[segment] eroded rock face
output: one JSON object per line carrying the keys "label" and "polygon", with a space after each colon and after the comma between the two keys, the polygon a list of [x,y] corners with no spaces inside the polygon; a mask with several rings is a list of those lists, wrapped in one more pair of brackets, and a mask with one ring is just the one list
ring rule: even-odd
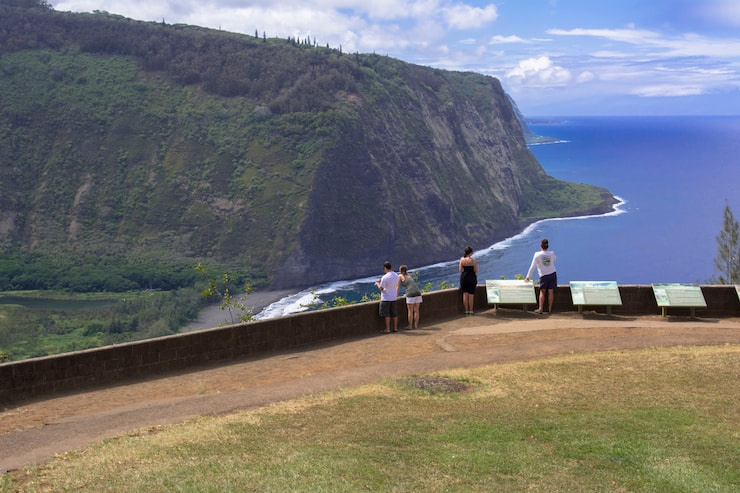
{"label": "eroded rock face", "polygon": [[[474,75],[448,81],[448,73],[407,65],[406,91],[370,105],[368,101],[357,109],[360,117],[344,126],[335,146],[327,152],[315,178],[306,218],[300,233],[300,244],[275,273],[274,283],[278,286],[347,278],[375,272],[385,259],[418,265],[455,258],[466,245],[484,246],[517,232],[521,226],[518,215],[525,188],[546,176],[526,146],[519,123],[497,79]],[[414,77],[418,74],[435,79],[437,90],[433,91]]]}

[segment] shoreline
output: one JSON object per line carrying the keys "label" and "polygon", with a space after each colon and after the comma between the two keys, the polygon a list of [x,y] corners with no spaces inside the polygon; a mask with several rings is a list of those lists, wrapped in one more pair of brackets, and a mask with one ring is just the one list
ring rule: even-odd
{"label": "shoreline", "polygon": [[[231,325],[228,312],[219,308],[219,304],[217,303],[203,308],[199,313],[197,318],[191,321],[181,329],[181,333],[214,328],[223,325]],[[259,291],[255,290],[248,294],[244,302],[248,310],[252,310],[252,314],[256,315],[266,308],[270,305],[284,298],[300,292],[294,289],[285,289],[283,290],[269,290]],[[244,313],[239,310],[233,314],[236,319]],[[241,294],[237,297],[241,298],[244,294]]]}
{"label": "shoreline", "polygon": [[[628,201],[619,196],[613,195],[617,202],[611,205],[612,211],[596,214],[588,214],[581,216],[569,216],[541,219],[537,220],[527,225],[517,234],[495,243],[486,248],[479,250],[480,254],[486,255],[496,250],[501,245],[528,234],[541,223],[549,221],[588,219],[596,217],[617,215],[627,212],[620,208]],[[284,299],[311,289],[310,287],[303,289],[293,289],[253,291],[247,296],[246,306],[252,310],[252,315],[257,315],[269,306]],[[186,325],[180,332],[187,332],[212,328],[233,324],[229,319],[229,314],[219,308],[218,304],[214,304],[201,310],[197,318]],[[332,281],[318,286],[335,285],[331,292],[341,292],[341,286],[353,285],[364,278]],[[417,268],[420,270],[433,268],[449,264],[454,264],[458,260],[449,260]],[[233,313],[236,320],[243,312]]]}
{"label": "shoreline", "polygon": [[[628,212],[622,208],[628,201],[617,195],[611,195],[617,201],[611,205],[611,210],[607,212],[577,216],[568,216],[540,219],[528,224],[518,233],[477,251],[474,255],[480,258],[493,254],[512,242],[529,234],[541,224],[552,221],[578,220],[619,215]],[[326,302],[327,298],[321,298],[321,294],[328,295],[340,293],[348,286],[356,285],[365,280],[369,280],[375,276],[369,276],[352,279],[336,280],[298,290],[286,290],[287,294],[283,297],[272,302],[277,302],[286,297],[306,292],[313,292],[321,300]],[[430,270],[457,264],[458,259],[453,259],[413,268],[419,271]],[[280,316],[297,312],[289,312]]]}

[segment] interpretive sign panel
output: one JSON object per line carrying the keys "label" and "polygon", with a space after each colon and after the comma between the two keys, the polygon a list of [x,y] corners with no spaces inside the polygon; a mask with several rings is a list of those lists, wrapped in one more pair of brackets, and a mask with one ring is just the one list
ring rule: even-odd
{"label": "interpretive sign panel", "polygon": [[570,287],[572,299],[574,305],[597,305],[601,306],[622,305],[622,302],[618,286],[616,281],[570,281]]}
{"label": "interpretive sign panel", "polygon": [[652,284],[653,289],[657,304],[661,307],[706,307],[706,303],[702,292],[700,286],[696,285],[682,284]]}
{"label": "interpretive sign panel", "polygon": [[537,304],[533,283],[520,280],[486,280],[486,288],[488,303],[496,305],[499,304]]}
{"label": "interpretive sign panel", "polygon": [[666,309],[670,307],[686,307],[691,308],[691,317],[695,315],[695,308],[707,306],[700,286],[687,284],[652,284],[653,290],[658,305],[662,310],[662,315],[666,317]]}

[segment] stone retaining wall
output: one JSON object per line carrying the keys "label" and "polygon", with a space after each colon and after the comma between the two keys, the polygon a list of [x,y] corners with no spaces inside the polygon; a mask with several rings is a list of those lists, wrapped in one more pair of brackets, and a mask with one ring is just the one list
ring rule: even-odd
{"label": "stone retaining wall", "polygon": [[[185,333],[176,335],[52,356],[0,364],[0,405],[36,398],[47,398],[54,394],[123,383],[129,380],[153,377],[215,363],[285,351],[317,344],[376,335],[384,326],[378,315],[378,302],[371,302],[298,314],[268,320]],[[723,318],[740,316],[740,302],[733,286],[701,286],[708,308],[695,310],[695,317]],[[463,311],[461,297],[457,289],[425,293],[421,311],[423,325],[461,315]],[[612,315],[660,315],[651,286],[627,285],[619,287],[623,305],[612,307]],[[569,286],[558,286],[553,312],[572,312],[578,309],[572,305]],[[476,310],[488,309],[485,286],[479,284],[475,299]],[[690,317],[690,309],[671,308],[667,314],[672,317]],[[399,327],[404,328],[407,320],[404,301],[399,303]],[[606,312],[606,307],[587,307],[588,311]],[[509,308],[523,309],[521,305]]]}

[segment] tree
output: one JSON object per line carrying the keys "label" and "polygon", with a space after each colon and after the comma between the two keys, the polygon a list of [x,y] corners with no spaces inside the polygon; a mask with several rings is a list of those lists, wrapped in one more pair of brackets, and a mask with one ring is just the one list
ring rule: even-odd
{"label": "tree", "polygon": [[[236,321],[249,322],[254,320],[252,310],[248,310],[245,303],[247,296],[252,290],[251,284],[246,283],[243,288],[245,294],[240,298],[234,296],[231,292],[233,285],[232,278],[228,273],[224,273],[220,281],[209,277],[208,272],[208,268],[199,263],[196,265],[196,270],[208,278],[208,287],[200,294],[205,298],[218,298],[220,302],[219,309],[228,311],[232,325],[238,322]],[[241,313],[236,319],[235,312]]]}
{"label": "tree", "polygon": [[740,228],[729,205],[726,204],[724,212],[723,228],[716,238],[717,242],[717,255],[715,259],[715,267],[720,273],[717,279],[718,283],[723,284],[734,284],[740,282]]}

